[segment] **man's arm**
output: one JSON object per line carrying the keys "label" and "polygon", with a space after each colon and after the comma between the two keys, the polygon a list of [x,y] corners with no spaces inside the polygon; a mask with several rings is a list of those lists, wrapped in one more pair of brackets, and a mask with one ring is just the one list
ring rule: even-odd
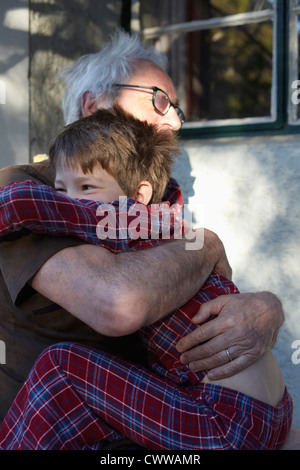
{"label": "man's arm", "polygon": [[100,333],[110,336],[119,336],[129,334],[148,324],[152,323],[188,302],[204,283],[216,264],[222,265],[224,275],[230,276],[231,272],[222,243],[213,232],[205,230],[204,245],[200,250],[187,251],[185,240],[170,240],[159,246],[134,252],[121,253],[116,255],[103,248],[89,245],[83,245],[63,249],[47,260],[32,279],[33,288],[83,321]]}

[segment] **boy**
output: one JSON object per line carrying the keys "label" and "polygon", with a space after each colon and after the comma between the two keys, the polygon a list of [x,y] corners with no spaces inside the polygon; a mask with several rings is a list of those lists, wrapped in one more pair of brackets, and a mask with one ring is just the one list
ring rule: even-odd
{"label": "boy", "polygon": [[[86,376],[87,370],[93,370],[92,376],[98,378],[85,395],[80,386],[81,408],[86,403],[100,417],[96,434],[86,436],[85,448],[101,448],[103,441],[121,439],[122,433],[144,447],[155,449],[229,449],[275,449],[282,444],[291,426],[292,404],[279,368],[271,352],[267,352],[248,369],[230,378],[211,383],[204,372],[196,373],[180,362],[176,346],[179,338],[196,327],[191,321],[202,303],[217,296],[239,293],[232,283],[213,272],[203,288],[182,308],[150,326],[143,325],[140,333],[148,352],[149,366],[156,375],[143,369],[138,370],[129,363],[126,379],[116,378],[113,367],[113,360],[98,351],[93,351],[93,366],[76,368],[76,372],[65,371],[62,377],[44,385],[48,396],[39,394],[38,404],[33,398],[36,385],[32,378],[40,368],[46,369],[42,356],[18,396],[0,430],[0,443],[3,449],[15,448],[74,448],[77,442],[75,436],[71,443],[64,438],[62,422],[73,411],[64,409],[59,420],[51,418],[57,413],[54,397],[59,394],[58,384],[68,376],[72,382],[68,389],[76,388],[83,374],[85,383],[90,383]],[[140,238],[124,236],[121,224],[117,227],[106,226],[115,234],[114,239],[97,238],[99,219],[96,215],[102,203],[112,203],[119,222],[126,216],[131,223],[136,219],[136,201],[143,205],[160,202],[170,176],[173,155],[178,153],[175,138],[169,131],[163,132],[126,114],[119,109],[100,111],[67,127],[56,139],[50,150],[50,159],[56,170],[55,187],[57,191],[80,201],[75,201],[55,193],[51,188],[39,187],[33,183],[13,183],[2,191],[1,223],[0,232],[9,238],[11,231],[24,227],[38,233],[62,234],[75,236],[117,252],[132,249],[147,248],[163,241],[149,239],[151,232],[151,205],[143,214],[146,219],[140,219]],[[70,357],[79,357],[86,364],[86,348],[79,345],[63,346],[57,348],[69,357],[63,364],[74,364]],[[121,196],[127,198],[123,214],[116,200]],[[14,432],[16,417],[22,424],[22,432]],[[163,220],[159,220],[159,234],[165,229]],[[120,403],[127,408],[127,412],[120,412]],[[157,405],[157,397],[161,395],[160,401],[164,405]],[[124,371],[128,365],[122,360]],[[101,333],[110,335],[109,329]],[[118,379],[122,383],[115,389]],[[72,399],[79,394],[75,390]],[[142,224],[147,230],[142,233]]]}

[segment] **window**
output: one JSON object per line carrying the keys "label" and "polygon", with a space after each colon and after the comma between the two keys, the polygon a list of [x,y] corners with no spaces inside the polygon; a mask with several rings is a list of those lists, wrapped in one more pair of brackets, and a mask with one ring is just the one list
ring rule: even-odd
{"label": "window", "polygon": [[239,134],[251,131],[300,132],[300,82],[298,57],[300,25],[300,0],[150,0],[132,0],[130,29],[141,33],[144,41],[155,46],[159,50],[168,54],[169,60],[169,73],[174,82],[182,108],[187,118],[183,128],[183,135],[190,136],[205,134]]}
{"label": "window", "polygon": [[299,50],[300,40],[300,0],[292,0],[290,3],[289,27],[290,39],[290,45],[289,50],[290,54],[289,63],[289,81],[291,84],[289,91],[289,123],[292,125],[300,125],[300,96],[299,98],[300,84]]}

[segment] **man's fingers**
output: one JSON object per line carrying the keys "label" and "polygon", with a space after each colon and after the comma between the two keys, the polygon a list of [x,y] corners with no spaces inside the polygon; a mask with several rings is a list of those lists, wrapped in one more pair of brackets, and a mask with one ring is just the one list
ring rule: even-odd
{"label": "man's fingers", "polygon": [[194,372],[204,371],[203,370],[207,371],[207,375],[210,380],[217,380],[226,378],[234,375],[240,372],[247,367],[249,367],[252,362],[254,362],[255,358],[245,354],[235,357],[235,353],[233,347],[230,350],[230,355],[233,359],[232,362],[227,355],[225,350],[221,351],[210,358],[204,359],[200,361],[196,361],[189,363],[189,368]]}
{"label": "man's fingers", "polygon": [[[205,371],[209,371],[209,377],[214,379],[213,375],[217,373],[217,378],[224,378],[231,375],[233,371],[236,373],[248,366],[257,358],[257,350],[249,347],[252,343],[252,337],[245,338],[241,341],[237,340],[230,344],[231,337],[229,332],[220,335],[203,344],[194,347],[183,352],[180,357],[181,362],[188,365],[193,372]],[[226,376],[222,375],[225,370]],[[228,347],[228,355],[226,350]]]}
{"label": "man's fingers", "polygon": [[[207,355],[206,351],[200,350],[196,348],[181,355],[180,359],[182,363],[188,365],[191,371],[195,372],[204,371],[202,370],[208,371],[213,370],[226,366],[227,369],[230,362],[235,362],[231,368],[235,368],[240,362],[240,358],[244,357],[244,350],[238,346],[234,346],[229,348],[227,353],[225,348],[223,345],[222,349],[213,355]],[[201,359],[198,358],[204,355]],[[242,359],[243,364],[244,359]]]}
{"label": "man's fingers", "polygon": [[[212,368],[218,366],[222,362],[218,363],[219,359],[222,359],[223,354],[228,344],[230,338],[229,334],[225,334],[218,336],[203,344],[196,343],[197,345],[187,350],[184,350],[181,356],[181,361],[185,364],[189,364],[193,362],[199,362],[205,361],[205,369],[207,364],[207,363],[212,364]],[[222,361],[227,363],[227,360]],[[229,359],[227,358],[224,357],[224,359]]]}
{"label": "man's fingers", "polygon": [[[189,334],[183,337],[178,341],[177,346],[177,350],[180,352],[184,352],[189,350],[199,345],[205,349],[201,343],[204,343],[210,340],[212,341],[208,344],[204,346],[211,348],[211,355],[225,347],[232,342],[231,334],[230,332],[233,325],[232,322],[233,322],[231,317],[217,318],[209,322],[202,325]],[[218,350],[214,350],[213,347],[219,345]],[[225,344],[227,340],[229,343]],[[221,341],[220,346],[219,344],[220,340]],[[227,334],[224,332],[228,332]]]}
{"label": "man's fingers", "polygon": [[188,365],[191,371],[196,372],[213,369],[223,365],[230,361],[230,360],[226,353],[225,348],[217,353],[210,357],[205,357],[199,361],[199,354],[194,354],[195,358],[190,361],[187,358],[188,355],[183,354],[181,357],[181,362]]}
{"label": "man's fingers", "polygon": [[224,306],[229,300],[228,295],[223,295],[225,296],[220,296],[216,298],[202,304],[196,315],[192,318],[192,322],[196,324],[199,324],[205,321],[211,316],[218,315]]}
{"label": "man's fingers", "polygon": [[217,380],[226,378],[235,375],[251,365],[252,362],[254,362],[255,358],[251,358],[250,356],[242,355],[231,361],[218,367],[216,367],[208,371],[207,375],[210,380]]}

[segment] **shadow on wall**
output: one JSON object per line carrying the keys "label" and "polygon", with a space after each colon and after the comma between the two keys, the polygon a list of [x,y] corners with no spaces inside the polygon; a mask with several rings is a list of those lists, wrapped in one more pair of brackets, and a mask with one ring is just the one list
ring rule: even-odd
{"label": "shadow on wall", "polygon": [[246,157],[248,161],[244,172],[246,182],[235,185],[235,199],[239,201],[239,209],[236,222],[240,225],[239,236],[243,235],[246,242],[242,252],[243,266],[239,264],[237,274],[241,280],[242,285],[248,286],[248,290],[270,290],[278,295],[283,301],[288,321],[287,328],[293,334],[300,335],[300,328],[299,315],[295,313],[300,311],[300,272],[299,263],[300,241],[299,235],[300,225],[300,162],[298,157],[299,137],[295,137],[294,142],[267,139],[255,145],[249,147]]}
{"label": "shadow on wall", "polygon": [[[24,18],[24,11],[27,2],[20,0],[15,0],[11,1],[7,0],[2,0],[0,7],[0,42],[5,51],[0,49],[1,62],[0,63],[0,75],[2,75],[27,57],[27,49],[22,46],[28,43],[28,33],[25,29],[24,23],[22,20],[22,14]],[[12,13],[16,13],[19,9],[18,17],[19,29],[13,27],[14,20],[12,20]]]}
{"label": "shadow on wall", "polygon": [[300,246],[300,163],[299,154],[300,136],[274,137],[266,136],[262,138],[221,139],[184,142],[186,152],[174,175],[183,187],[191,183],[194,177],[193,196],[186,187],[184,191],[190,200],[194,200],[193,206],[196,210],[195,217],[198,226],[205,226],[218,234],[224,243],[233,272],[234,281],[242,292],[270,291],[279,296],[283,304],[286,320],[279,333],[274,352],[283,372],[285,380],[294,401],[294,426],[300,427],[300,363],[293,362],[293,345],[295,340],[300,340],[300,264],[299,260]]}
{"label": "shadow on wall", "polygon": [[4,118],[4,108],[3,110],[4,105],[0,105],[0,127],[1,143],[0,164],[0,169],[11,164],[12,164],[11,157],[14,154],[9,137],[9,132],[8,132],[6,120]]}
{"label": "shadow on wall", "polygon": [[28,162],[28,77],[28,17],[27,2],[15,0],[3,0],[0,5],[0,121],[0,136],[1,144],[0,167],[15,163]]}
{"label": "shadow on wall", "polygon": [[234,274],[234,279],[242,291],[272,290],[281,298],[286,306],[291,331],[300,333],[300,321],[296,313],[300,308],[300,274],[299,261],[300,241],[299,237],[300,223],[300,161],[298,154],[300,136],[271,138],[267,136],[263,138],[231,139],[184,142],[190,164],[190,168],[182,162],[182,173],[178,170],[175,174],[182,186],[189,182],[191,176],[195,178],[193,187],[195,195],[189,198],[196,210],[195,217],[198,226],[205,226],[218,234],[224,243]]}
{"label": "shadow on wall", "polygon": [[[23,80],[22,85],[28,94],[27,76],[29,76],[30,99],[29,108],[31,157],[37,153],[47,153],[51,141],[64,124],[61,109],[62,85],[54,78],[63,68],[83,54],[94,52],[100,48],[108,35],[120,24],[122,12],[122,2],[112,2],[108,0],[90,0],[86,2],[79,0],[55,0],[51,1],[25,0],[1,0],[0,9],[0,72],[0,78],[10,85],[12,93],[7,106],[3,112],[7,113],[9,124],[5,122],[8,133],[1,132],[1,143],[6,142],[6,148],[0,162],[2,167],[7,164],[18,163],[17,146],[15,140],[17,132],[12,133],[12,119],[17,116],[17,110],[9,108],[12,99],[25,94],[20,92],[19,83],[14,83],[14,77],[18,75]],[[29,66],[28,72],[28,3],[30,7]],[[17,74],[21,63],[26,70],[25,74]],[[28,163],[28,152],[23,162]],[[28,119],[28,96],[26,114]]]}
{"label": "shadow on wall", "polygon": [[195,195],[194,190],[194,186],[195,178],[192,174],[192,168],[188,154],[184,148],[183,148],[180,156],[175,162],[174,168],[172,173],[174,178],[180,183],[184,205],[184,211],[182,215],[184,217],[188,220],[195,224],[195,220],[193,207],[190,203],[191,198]]}
{"label": "shadow on wall", "polygon": [[94,52],[100,47],[105,36],[111,32],[115,27],[121,14],[121,2],[113,8],[109,0],[99,2],[99,0],[89,0],[88,5],[83,1],[77,0],[68,0],[49,2],[42,2],[38,0],[31,0],[30,5],[30,12],[32,24],[31,35],[30,40],[33,53],[40,51],[51,51],[54,55],[58,54],[59,56],[74,60],[83,54]]}
{"label": "shadow on wall", "polygon": [[103,43],[120,22],[122,2],[112,2],[108,0],[90,0],[89,2],[68,0],[49,2],[45,3],[37,0],[30,0],[30,18],[31,22],[30,39],[30,45],[31,65],[30,69],[31,105],[31,155],[39,153],[47,153],[50,142],[64,124],[61,109],[61,102],[63,91],[63,84],[54,79],[59,72],[83,54],[95,52],[101,48]]}

